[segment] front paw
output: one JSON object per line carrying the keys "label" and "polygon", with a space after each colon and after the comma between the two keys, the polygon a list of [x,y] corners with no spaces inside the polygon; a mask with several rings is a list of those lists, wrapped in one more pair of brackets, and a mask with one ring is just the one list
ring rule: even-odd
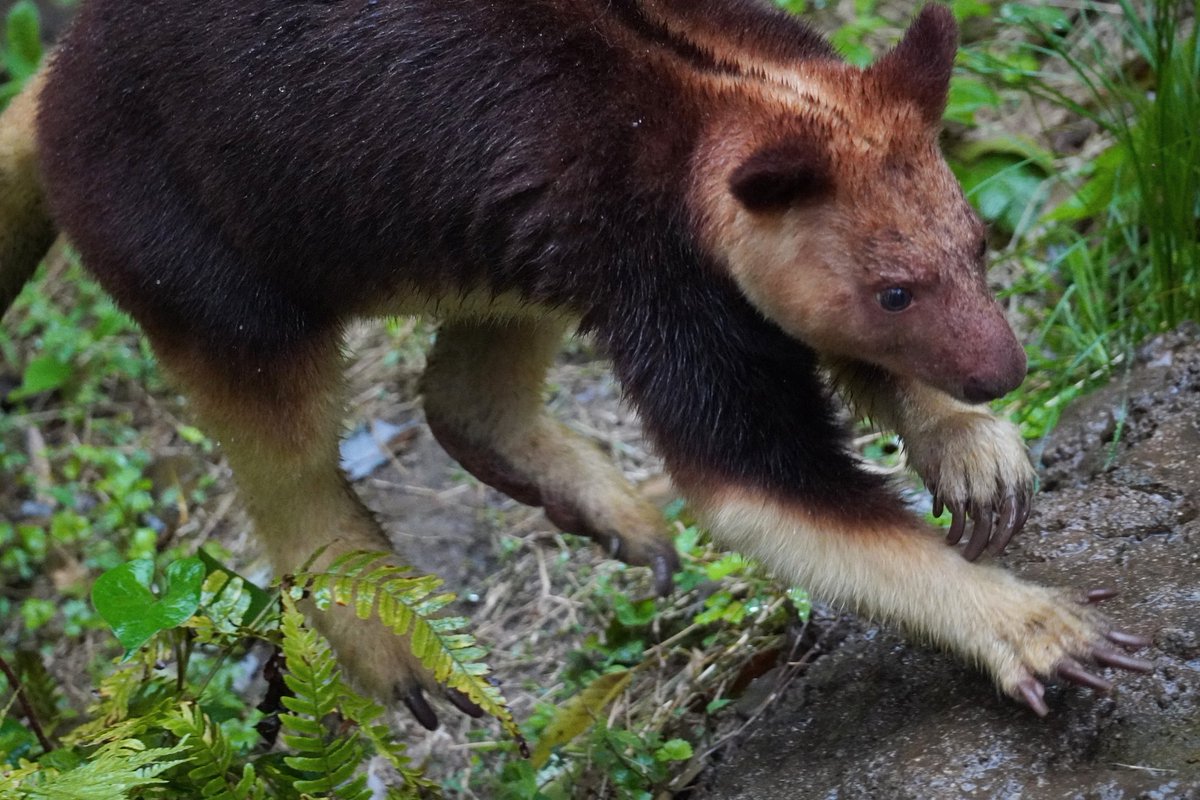
{"label": "front paw", "polygon": [[947,539],[948,544],[957,545],[966,532],[968,519],[973,523],[963,557],[972,562],[985,551],[999,554],[1025,523],[1031,507],[1036,475],[1028,457],[1022,437],[1014,424],[987,412],[971,409],[934,420],[915,437],[904,441],[909,464],[917,471],[933,495],[933,513],[939,517],[945,507],[953,516]]}
{"label": "front paw", "polygon": [[1123,648],[1136,649],[1149,646],[1150,639],[1118,630],[1091,605],[1116,593],[1109,590],[1094,590],[1078,598],[1070,598],[1065,592],[1019,583],[1023,593],[991,620],[992,628],[981,628],[992,640],[975,642],[985,664],[1002,690],[1043,717],[1049,710],[1044,699],[1044,680],[1058,680],[1078,684],[1100,692],[1110,691],[1113,687],[1109,681],[1087,670],[1088,666],[1110,667],[1139,672],[1151,672],[1152,662],[1128,654]]}

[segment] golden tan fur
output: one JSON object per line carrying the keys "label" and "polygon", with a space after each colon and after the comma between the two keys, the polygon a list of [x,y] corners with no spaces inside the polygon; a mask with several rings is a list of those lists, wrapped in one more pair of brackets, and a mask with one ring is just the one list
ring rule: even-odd
{"label": "golden tan fur", "polygon": [[[841,62],[822,60],[803,61],[751,51],[739,47],[728,31],[713,27],[708,18],[697,14],[681,14],[671,4],[657,0],[647,0],[639,4],[646,15],[680,39],[708,54],[716,61],[733,68],[725,73],[703,72],[678,60],[679,67],[688,73],[696,91],[728,94],[752,101],[748,104],[756,109],[773,108],[781,114],[817,120],[836,130],[836,135],[827,138],[843,147],[862,153],[893,138],[897,131],[912,130],[912,109],[894,102],[870,80],[863,80],[863,73]],[[878,114],[880,104],[890,106],[893,115]],[[861,113],[865,103],[873,110],[869,116]]]}
{"label": "golden tan fur", "polygon": [[[234,386],[199,353],[178,351],[160,346],[155,351],[165,373],[187,394],[198,423],[221,445],[272,565],[281,575],[298,570],[322,548],[326,548],[313,566],[318,568],[341,555],[358,550],[391,551],[391,542],[338,469],[337,446],[341,431],[343,358],[337,340],[332,338],[289,363],[292,374],[274,386]],[[351,609],[334,608],[312,617],[358,684],[380,698],[395,700],[396,674],[412,675],[431,689],[433,684],[403,642],[374,621],[360,622]],[[277,392],[291,392],[281,404]]]}
{"label": "golden tan fur", "polygon": [[902,438],[908,462],[928,487],[948,503],[967,508],[987,508],[1003,490],[1031,495],[1036,477],[1020,432],[1012,422],[992,414],[986,406],[968,405],[916,380],[883,374],[865,367],[861,362],[833,359],[827,363],[834,383],[858,414],[881,428],[898,433]]}
{"label": "golden tan fur", "polygon": [[811,589],[815,595],[842,603],[869,617],[899,623],[910,631],[951,650],[984,669],[1007,695],[1021,697],[1021,684],[1036,675],[1053,674],[1055,666],[1068,658],[1088,659],[1093,648],[1104,644],[1102,634],[1107,624],[1094,611],[1059,591],[1027,583],[997,568],[969,563],[945,546],[914,518],[904,525],[868,532],[779,503],[768,496],[742,490],[696,494],[704,518],[725,544],[769,564],[783,580]]}
{"label": "golden tan fur", "polygon": [[54,228],[49,219],[38,174],[34,135],[37,102],[45,76],[39,73],[19,96],[13,100],[0,117],[0,314],[6,309],[26,282],[54,238]]}
{"label": "golden tan fur", "polygon": [[[785,330],[827,356],[859,357],[869,351],[871,361],[897,374],[915,378],[952,393],[962,392],[957,378],[946,379],[948,363],[941,358],[912,358],[937,347],[949,352],[983,338],[937,327],[953,318],[940,310],[924,311],[928,323],[907,331],[895,331],[878,319],[871,301],[880,290],[898,285],[914,288],[920,296],[954,295],[955,314],[990,333],[1007,329],[1003,316],[988,295],[982,272],[962,268],[963,255],[953,250],[965,239],[982,242],[983,226],[966,205],[956,181],[937,150],[935,134],[924,126],[912,105],[882,97],[869,72],[844,71],[844,66],[819,64],[804,79],[822,99],[755,86],[773,101],[731,105],[729,115],[712,120],[696,156],[690,207],[706,243],[722,255],[739,287],[761,311]],[[798,127],[824,143],[836,190],[828,197],[768,214],[749,209],[727,191],[731,175],[752,153]],[[851,124],[850,115],[856,106],[873,108],[861,127]],[[973,352],[958,355],[963,365],[984,360]],[[759,123],[748,127],[744,119],[757,116]],[[909,165],[904,172],[892,168],[899,162]],[[763,111],[778,107],[778,114]]]}
{"label": "golden tan fur", "polygon": [[433,431],[447,451],[477,475],[489,475],[487,481],[526,503],[544,506],[551,519],[565,529],[590,535],[616,555],[633,564],[653,565],[654,556],[667,556],[671,546],[663,540],[660,515],[653,506],[639,496],[597,446],[551,418],[543,409],[544,375],[560,344],[565,324],[552,320],[495,322],[459,321],[442,325],[421,384],[427,418]]}

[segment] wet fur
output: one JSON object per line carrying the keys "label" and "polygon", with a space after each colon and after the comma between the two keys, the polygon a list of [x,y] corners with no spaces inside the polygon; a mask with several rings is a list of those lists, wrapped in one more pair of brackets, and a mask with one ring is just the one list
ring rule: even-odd
{"label": "wet fur", "polygon": [[[866,413],[901,430],[925,475],[983,503],[1030,480],[1016,430],[955,398],[995,396],[1019,382],[1025,361],[984,282],[980,226],[937,151],[936,136],[954,49],[955,26],[945,10],[927,10],[899,48],[865,73],[843,64],[824,40],[788,15],[752,0],[549,0],[263,3],[90,0],[54,57],[46,86],[36,85],[2,118],[0,178],[20,188],[0,224],[0,287],[20,284],[48,229],[36,176],[28,170],[33,104],[40,91],[37,147],[52,212],[103,286],[138,320],[209,434],[220,441],[276,569],[291,570],[324,544],[327,559],[352,548],[386,548],[388,539],[336,469],[344,324],[355,317],[424,312],[445,319],[424,383],[428,420],[439,441],[481,479],[546,512],[560,526],[588,533],[629,562],[652,565],[661,585],[676,557],[656,515],[596,449],[547,417],[540,405],[542,378],[562,329],[573,322],[602,346],[678,484],[712,521],[715,533],[793,580],[918,630],[981,663],[1007,691],[1101,636],[1100,623],[1056,608],[1051,592],[961,560],[910,513],[884,479],[863,470],[848,450],[820,366],[823,357]],[[318,614],[317,620],[359,680],[382,697],[404,697],[416,682],[432,687],[402,645],[369,625]],[[919,287],[920,305],[906,315],[882,316],[874,294],[897,281]],[[1063,613],[1063,630],[1011,641],[1021,618]],[[938,424],[970,418],[946,439]]]}

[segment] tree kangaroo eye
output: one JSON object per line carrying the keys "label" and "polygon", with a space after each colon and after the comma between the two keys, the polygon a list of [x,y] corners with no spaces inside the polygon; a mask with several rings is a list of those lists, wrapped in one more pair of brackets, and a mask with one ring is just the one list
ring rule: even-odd
{"label": "tree kangaroo eye", "polygon": [[900,312],[907,308],[912,302],[912,295],[910,291],[901,287],[890,287],[880,292],[877,296],[879,303],[884,310],[890,312]]}

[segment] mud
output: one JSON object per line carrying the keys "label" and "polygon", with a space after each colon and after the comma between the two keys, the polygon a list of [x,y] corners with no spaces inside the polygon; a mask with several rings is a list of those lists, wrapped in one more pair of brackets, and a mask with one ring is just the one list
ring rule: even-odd
{"label": "mud", "polygon": [[1146,348],[1129,374],[1071,408],[1043,450],[1043,486],[1035,513],[1003,562],[1017,573],[1042,582],[1084,588],[1114,585],[1122,594],[1103,608],[1122,627],[1154,636],[1152,675],[1110,674],[1119,687],[1111,696],[1099,696],[1077,687],[1051,687],[1047,699],[1052,711],[1045,721],[997,694],[986,679],[949,657],[909,644],[893,633],[843,616],[836,624],[847,632],[838,648],[818,661],[712,774],[707,789],[692,796],[706,800],[825,798],[834,800],[998,798],[1108,800],[1200,798],[1200,329],[1192,328],[1158,340]]}

